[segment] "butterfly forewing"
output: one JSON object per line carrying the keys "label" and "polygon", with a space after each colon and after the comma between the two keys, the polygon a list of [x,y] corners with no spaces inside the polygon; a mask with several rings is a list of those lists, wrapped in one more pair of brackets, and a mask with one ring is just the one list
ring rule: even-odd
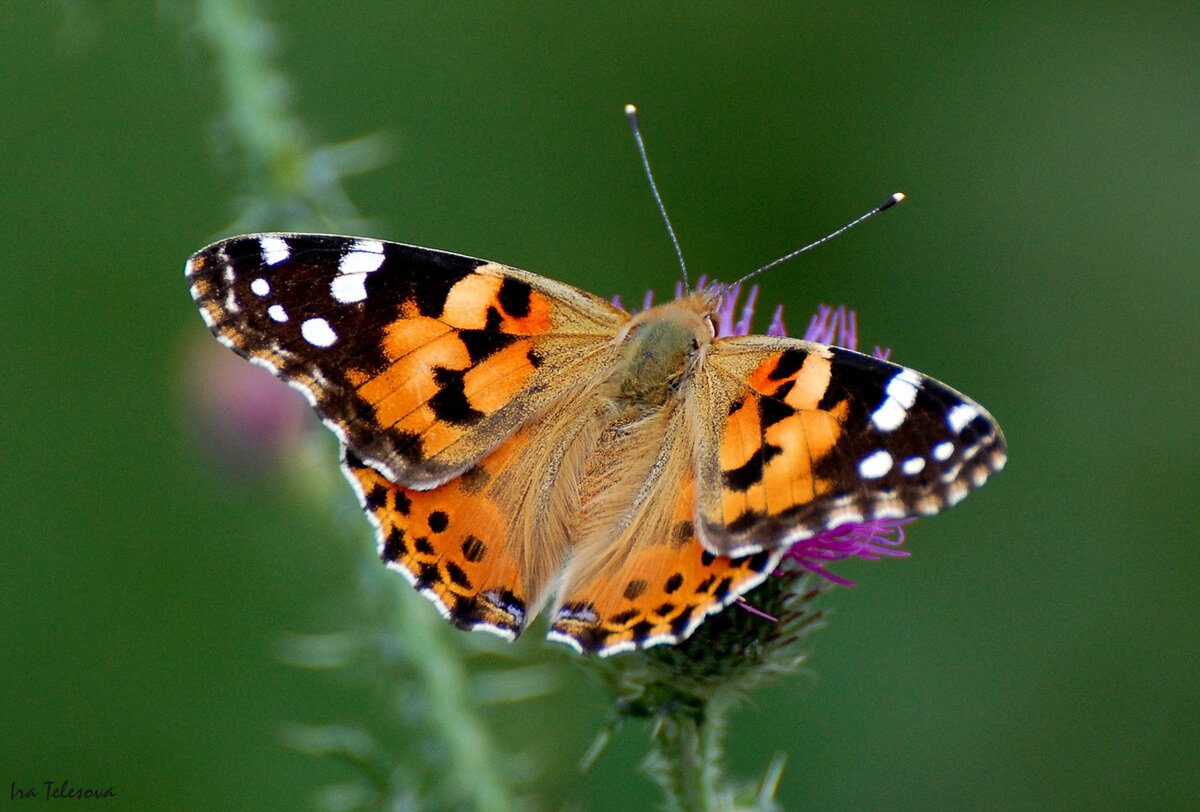
{"label": "butterfly forewing", "polygon": [[262,234],[224,240],[199,251],[187,265],[193,296],[215,336],[240,354],[267,367],[306,394],[327,424],[361,459],[398,483],[420,488],[432,487],[463,473],[554,400],[557,390],[550,382],[572,376],[574,367],[604,350],[627,314],[595,296],[536,275],[461,255],[370,239],[320,235]]}
{"label": "butterfly forewing", "polygon": [[709,353],[697,400],[703,425],[717,428],[701,432],[697,452],[701,538],[711,551],[736,557],[762,549],[779,549],[844,523],[930,514],[954,504],[1005,463],[1004,439],[996,422],[981,406],[941,383],[912,370],[856,352],[793,339],[746,337],[717,341]]}

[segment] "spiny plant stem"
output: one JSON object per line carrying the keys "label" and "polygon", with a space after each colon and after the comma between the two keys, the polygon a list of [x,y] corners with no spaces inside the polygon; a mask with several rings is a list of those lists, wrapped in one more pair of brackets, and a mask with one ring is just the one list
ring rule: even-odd
{"label": "spiny plant stem", "polygon": [[732,793],[725,783],[723,760],[723,744],[727,714],[732,704],[720,697],[712,697],[699,708],[682,706],[656,716],[652,733],[652,749],[643,767],[663,790],[668,808],[674,812],[716,812],[733,809]]}

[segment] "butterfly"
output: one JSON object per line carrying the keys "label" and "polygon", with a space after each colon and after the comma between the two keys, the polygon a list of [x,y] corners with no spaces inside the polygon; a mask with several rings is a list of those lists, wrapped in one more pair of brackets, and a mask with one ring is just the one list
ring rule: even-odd
{"label": "butterfly", "polygon": [[381,557],[434,603],[454,625],[514,638],[548,605],[548,637],[599,655],[681,641],[706,618],[765,580],[792,544],[844,523],[931,514],[956,503],[1005,464],[1005,441],[996,422],[981,405],[922,373],[846,349],[781,336],[717,336],[715,315],[727,288],[709,287],[634,314],[574,286],[497,263],[415,246],[357,237],[279,233],[233,237],[203,248],[187,262],[186,275],[203,319],[220,342],[283,379],[304,394],[341,443],[343,468],[376,532]]}

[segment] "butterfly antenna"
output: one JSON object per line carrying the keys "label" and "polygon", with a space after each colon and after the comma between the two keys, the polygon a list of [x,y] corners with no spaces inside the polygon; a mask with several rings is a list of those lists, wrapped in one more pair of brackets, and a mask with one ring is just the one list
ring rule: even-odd
{"label": "butterfly antenna", "polygon": [[740,278],[735,284],[741,284],[749,279],[796,257],[834,238],[898,203],[904,200],[906,196],[900,191],[891,196],[883,203],[852,221],[821,238],[801,248],[787,254],[763,266]]}
{"label": "butterfly antenna", "polygon": [[679,262],[683,279],[684,292],[690,292],[690,287],[687,268],[676,233],[669,218],[660,194],[654,179],[641,133],[637,115],[637,108],[632,104],[626,104],[625,113],[629,121],[652,193],[668,232]]}

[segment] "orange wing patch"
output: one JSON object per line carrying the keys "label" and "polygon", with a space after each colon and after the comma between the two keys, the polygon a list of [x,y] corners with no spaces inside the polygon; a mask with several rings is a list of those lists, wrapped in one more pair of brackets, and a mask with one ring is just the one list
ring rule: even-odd
{"label": "orange wing patch", "polygon": [[357,388],[358,394],[374,409],[374,418],[382,428],[413,439],[405,453],[416,462],[442,457],[476,425],[514,400],[542,362],[531,338],[516,339],[505,333],[466,329],[454,330],[434,319],[417,319],[412,322],[400,321],[389,327],[384,347],[390,363],[383,372],[374,375],[351,368],[349,375],[362,382]]}
{"label": "orange wing patch", "polygon": [[508,543],[508,524],[499,507],[486,495],[491,479],[525,443],[521,434],[511,439],[493,455],[457,479],[430,491],[417,491],[394,484],[349,451],[344,451],[343,468],[359,497],[361,505],[376,526],[380,557],[391,567],[399,571],[437,606],[440,612],[460,628],[487,630],[512,640],[522,631],[538,602],[525,592],[519,561],[511,555]]}
{"label": "orange wing patch", "polygon": [[488,263],[479,267],[474,274],[461,280],[451,288],[442,310],[441,320],[454,327],[464,329],[479,329],[492,322],[495,329],[510,335],[538,335],[556,329],[552,302],[542,293],[534,291],[527,281],[513,280],[510,269],[496,263]]}
{"label": "orange wing patch", "polygon": [[779,553],[763,552],[734,559],[713,555],[699,544],[694,523],[695,481],[690,475],[679,489],[669,537],[644,541],[636,546],[617,569],[606,571],[589,583],[571,587],[554,614],[548,634],[549,638],[567,643],[583,653],[604,655],[685,639],[707,617],[757,585],[774,569],[780,558]]}
{"label": "orange wing patch", "polygon": [[581,338],[562,332],[570,314],[556,312],[556,302],[511,270],[489,262],[452,283],[441,301],[410,299],[401,304],[402,317],[383,327],[382,358],[365,367],[351,367],[347,374],[370,411],[377,430],[396,439],[395,452],[376,462],[392,479],[419,487],[435,486],[467,469],[547,404],[550,387],[531,385],[564,373],[565,369],[603,349],[606,332],[600,328]]}
{"label": "orange wing patch", "polygon": [[[834,481],[820,475],[820,463],[832,453],[842,435],[847,403],[822,404],[831,378],[831,360],[817,345],[802,345],[746,354],[723,360],[717,352],[713,361],[727,375],[708,404],[710,424],[718,427],[708,440],[715,445],[714,461],[705,466],[706,452],[700,453],[703,486],[699,507],[703,525],[700,536],[711,551],[740,556],[766,549],[779,549],[820,529],[805,527],[805,510],[835,487]],[[724,417],[717,417],[720,406],[724,406]]]}

